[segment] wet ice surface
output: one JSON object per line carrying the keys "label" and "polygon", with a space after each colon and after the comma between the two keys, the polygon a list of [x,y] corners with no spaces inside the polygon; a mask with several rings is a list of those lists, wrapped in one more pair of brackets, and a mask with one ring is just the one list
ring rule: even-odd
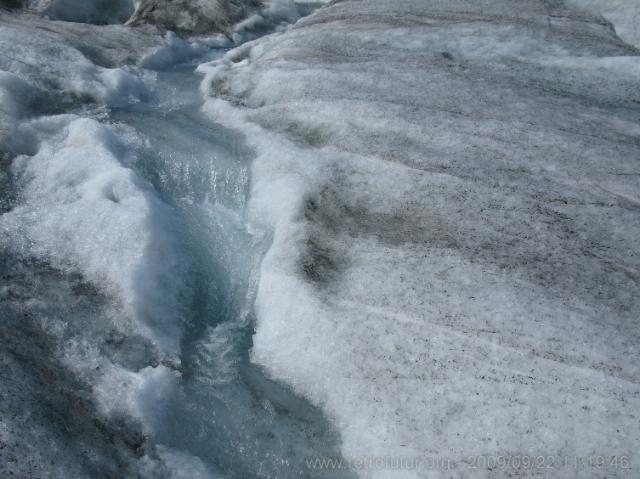
{"label": "wet ice surface", "polygon": [[[2,313],[1,368],[0,474],[21,477],[239,477],[297,477],[307,475],[304,457],[339,454],[336,433],[317,410],[283,386],[269,379],[248,360],[253,324],[252,308],[258,263],[269,239],[268,232],[247,230],[245,212],[251,155],[243,138],[200,115],[199,80],[189,63],[202,55],[210,59],[221,39],[202,47],[187,45],[152,66],[158,70],[186,60],[169,71],[141,70],[135,64],[164,41],[153,29],[129,30],[119,26],[100,27],[45,21],[31,15],[3,15],[3,51],[0,87],[1,200],[0,205],[0,309]],[[312,476],[327,477],[321,470]]]}
{"label": "wet ice surface", "polygon": [[[0,47],[0,329],[0,473],[28,477],[339,477],[496,477],[548,475],[552,477],[633,477],[638,466],[640,401],[638,343],[640,97],[638,51],[620,41],[601,18],[544,1],[393,1],[336,1],[291,29],[240,47],[216,62],[231,41],[241,43],[301,14],[286,1],[272,2],[262,14],[247,18],[226,37],[216,36],[189,43],[151,27],[96,26],[1,13]],[[486,468],[482,460],[519,456],[543,457],[543,468]],[[309,469],[306,459],[341,456],[355,461],[351,470]],[[192,68],[202,61],[204,107]],[[628,461],[599,463],[604,456],[627,457]],[[399,458],[418,468],[393,469]],[[365,458],[391,458],[383,468]]]}
{"label": "wet ice surface", "polygon": [[[253,221],[273,227],[273,242],[262,264],[256,303],[257,325],[251,359],[321,407],[340,430],[344,457],[357,461],[371,456],[425,459],[417,470],[359,468],[362,477],[528,477],[547,473],[555,477],[631,477],[638,468],[640,441],[639,301],[640,261],[637,238],[640,233],[640,84],[638,51],[622,42],[600,18],[547,1],[342,1],[334,2],[282,35],[267,37],[230,52],[224,60],[199,67],[208,76],[202,88],[211,96],[205,108],[210,117],[243,131],[258,154],[253,164],[250,212]],[[492,468],[475,459],[519,456],[569,458],[550,465],[552,470]],[[588,461],[599,456],[629,458],[632,471],[610,462],[602,470]]]}

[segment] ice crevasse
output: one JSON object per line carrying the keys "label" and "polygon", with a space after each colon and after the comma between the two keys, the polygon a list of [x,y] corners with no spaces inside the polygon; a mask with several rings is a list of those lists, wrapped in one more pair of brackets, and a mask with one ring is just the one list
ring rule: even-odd
{"label": "ice crevasse", "polygon": [[[606,21],[585,9],[541,1],[334,1],[285,33],[269,36],[230,51],[222,61],[201,65],[206,113],[244,133],[257,152],[252,171],[251,211],[253,222],[273,228],[273,242],[262,264],[252,359],[322,408],[341,432],[343,457],[354,461],[368,457],[438,458],[419,467],[401,470],[360,469],[361,477],[500,477],[503,472],[479,467],[473,458],[522,455],[585,458],[595,455],[631,455],[640,449],[639,289],[640,179],[638,172],[640,125],[639,51],[619,39]],[[599,477],[600,471],[586,467],[579,477]],[[576,470],[560,469],[569,478]]]}

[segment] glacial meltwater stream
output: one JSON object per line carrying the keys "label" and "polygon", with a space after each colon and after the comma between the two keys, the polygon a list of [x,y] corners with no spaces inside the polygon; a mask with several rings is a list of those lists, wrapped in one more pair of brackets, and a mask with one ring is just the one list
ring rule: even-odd
{"label": "glacial meltwater stream", "polygon": [[198,90],[200,77],[194,73],[192,65],[182,65],[158,74],[154,99],[112,111],[108,120],[132,126],[146,140],[137,155],[138,160],[134,168],[153,185],[163,200],[178,213],[181,229],[179,239],[190,265],[187,283],[186,328],[181,346],[181,378],[178,391],[168,401],[153,427],[155,441],[164,446],[198,457],[211,469],[238,478],[261,477],[319,477],[323,472],[308,470],[305,460],[316,456],[339,456],[336,434],[319,412],[284,386],[268,379],[249,359],[253,328],[252,308],[260,260],[269,242],[268,232],[248,232],[245,214],[250,177],[251,152],[245,147],[242,136],[213,123],[200,113],[201,99]]}
{"label": "glacial meltwater stream", "polygon": [[[79,103],[63,110],[72,114],[53,116],[32,122],[24,134],[39,138],[40,146],[25,150],[3,180],[1,232],[6,241],[0,251],[0,305],[5,314],[0,329],[8,355],[0,379],[15,389],[0,398],[0,405],[10,418],[4,441],[8,457],[15,458],[14,470],[35,477],[44,470],[81,477],[218,477],[241,478],[336,477],[336,471],[315,471],[305,462],[315,457],[339,456],[338,436],[319,411],[281,384],[271,380],[249,359],[254,324],[253,305],[261,258],[270,244],[269,232],[249,229],[246,217],[252,155],[241,136],[214,123],[200,112],[202,101],[195,61],[155,72],[138,71],[149,91],[144,101],[123,102],[111,107]],[[142,322],[167,339],[157,344],[139,331]],[[39,461],[20,464],[20,457],[40,457]],[[35,224],[31,231],[20,226],[27,220]],[[8,164],[15,159],[6,155],[1,160]],[[24,451],[23,441],[34,450]]]}

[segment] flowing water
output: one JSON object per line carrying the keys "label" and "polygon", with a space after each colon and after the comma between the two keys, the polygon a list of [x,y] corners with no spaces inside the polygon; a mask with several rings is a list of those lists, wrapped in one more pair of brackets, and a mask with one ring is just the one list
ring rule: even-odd
{"label": "flowing water", "polygon": [[183,241],[194,266],[191,273],[192,302],[189,306],[188,329],[182,344],[182,369],[181,393],[175,397],[157,434],[157,440],[165,445],[188,451],[236,477],[289,477],[311,474],[305,468],[304,458],[338,454],[332,447],[337,439],[319,412],[281,385],[269,380],[249,359],[253,323],[252,306],[260,258],[268,244],[268,234],[248,233],[245,214],[250,177],[249,172],[251,153],[244,145],[242,137],[211,122],[200,113],[199,79],[188,66],[175,71],[159,73],[157,104],[144,104],[114,112],[112,119],[130,125],[149,139],[148,147],[140,153],[139,171],[152,182],[164,200],[177,210],[184,224]]}
{"label": "flowing water", "polygon": [[[313,471],[306,467],[305,459],[321,456],[338,456],[338,437],[320,412],[283,385],[273,381],[249,360],[254,323],[253,304],[259,265],[270,240],[268,231],[249,231],[246,216],[252,154],[241,136],[216,124],[200,113],[199,77],[190,63],[157,73],[149,100],[112,108],[79,107],[78,114],[136,133],[135,159],[129,166],[152,185],[157,195],[175,214],[175,240],[187,265],[180,308],[184,313],[180,351],[177,382],[170,392],[141,399],[147,420],[138,428],[112,418],[94,427],[100,414],[92,399],[92,375],[83,375],[78,381],[57,352],[77,342],[132,372],[149,365],[148,345],[135,337],[112,337],[110,298],[79,275],[41,261],[16,258],[3,250],[0,303],[7,316],[2,326],[14,369],[3,369],[7,382],[22,378],[10,397],[2,397],[4,409],[18,411],[25,401],[32,406],[22,423],[37,419],[47,432],[32,433],[46,441],[34,444],[33,454],[52,457],[50,472],[55,461],[76,461],[79,471],[98,477],[119,477],[126,468],[127,456],[109,443],[123,442],[125,449],[141,450],[145,435],[168,457],[172,457],[177,477],[198,477],[202,469],[221,477],[251,478],[336,477],[336,471]],[[82,406],[82,414],[67,412],[69,398]],[[5,211],[15,205],[7,187]],[[92,454],[72,444],[92,444]],[[51,324],[63,324],[64,333],[54,333]],[[206,468],[192,468],[193,459]],[[16,460],[28,453],[16,452]],[[112,439],[104,440],[105,429]],[[64,447],[46,445],[60,442]],[[31,474],[40,467],[33,464]]]}

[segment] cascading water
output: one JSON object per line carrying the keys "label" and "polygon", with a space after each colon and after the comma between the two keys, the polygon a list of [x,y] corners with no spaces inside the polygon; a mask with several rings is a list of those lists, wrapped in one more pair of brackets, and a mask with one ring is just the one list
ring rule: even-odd
{"label": "cascading water", "polygon": [[[265,374],[249,360],[254,323],[253,304],[259,264],[270,240],[268,231],[250,230],[245,213],[253,154],[239,134],[217,125],[200,112],[202,101],[195,67],[199,62],[222,56],[226,51],[211,46],[230,43],[223,39],[194,47],[170,35],[168,44],[141,63],[155,69],[100,70],[80,56],[70,57],[74,64],[84,63],[77,79],[74,70],[61,75],[75,89],[72,96],[38,98],[39,114],[22,119],[0,153],[2,195],[0,199],[0,308],[3,313],[1,350],[4,367],[0,370],[6,394],[0,395],[0,410],[7,419],[0,434],[1,454],[0,475],[68,477],[224,477],[251,478],[324,477],[322,471],[308,470],[304,460],[314,456],[338,456],[338,437],[319,411]],[[9,74],[0,85],[32,91]],[[84,55],[98,51],[82,44]],[[17,54],[3,61],[18,62]],[[84,94],[99,101],[85,102]]]}
{"label": "cascading water", "polygon": [[248,358],[253,330],[252,306],[258,265],[269,241],[267,232],[248,231],[245,215],[251,156],[239,135],[213,123],[200,113],[201,100],[197,93],[199,79],[191,67],[182,65],[158,74],[156,102],[115,110],[109,118],[132,126],[147,139],[138,155],[140,159],[135,168],[153,184],[163,199],[179,212],[182,227],[181,240],[193,266],[187,282],[192,293],[188,306],[187,330],[182,343],[182,377],[178,392],[166,407],[166,413],[155,429],[155,438],[159,443],[193,455],[233,477],[316,477],[305,466],[305,459],[315,456],[337,456],[337,437],[320,413],[285,387],[268,379]]}

